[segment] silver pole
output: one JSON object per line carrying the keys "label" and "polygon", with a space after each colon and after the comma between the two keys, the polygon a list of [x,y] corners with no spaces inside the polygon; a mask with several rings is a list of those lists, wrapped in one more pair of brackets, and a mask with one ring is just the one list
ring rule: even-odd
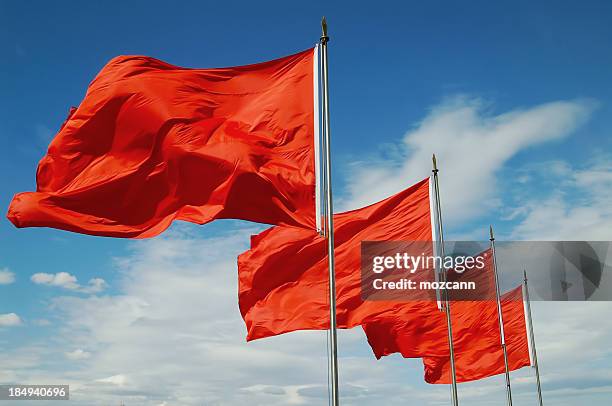
{"label": "silver pole", "polygon": [[325,116],[322,114],[325,100],[321,100],[323,92],[321,80],[321,74],[323,69],[322,65],[321,48],[320,43],[317,46],[317,65],[316,69],[317,81],[317,85],[314,91],[316,92],[318,100],[317,105],[318,110],[313,113],[319,116],[318,122],[319,126],[316,130],[319,135],[319,139],[318,150],[314,152],[320,156],[320,171],[316,175],[320,178],[319,182],[320,192],[319,196],[321,200],[320,203],[321,212],[320,235],[325,237],[327,235],[326,226],[327,207],[326,206],[326,172],[325,161],[326,141],[324,136],[326,127],[325,120]]}
{"label": "silver pole", "polygon": [[330,324],[329,334],[330,338],[329,342],[330,358],[331,392],[332,406],[339,406],[338,373],[337,346],[336,296],[334,257],[334,237],[331,171],[330,131],[329,108],[328,69],[328,61],[327,44],[329,40],[327,33],[327,25],[325,17],[322,18],[322,35],[320,39],[321,46],[323,90],[324,148],[325,146],[325,193],[327,216],[326,214],[327,226],[328,254],[329,284]]}
{"label": "silver pole", "polygon": [[496,297],[498,314],[500,335],[500,341],[503,353],[505,370],[507,401],[507,406],[512,406],[512,398],[510,376],[505,336],[504,329],[503,316],[499,283],[495,250],[495,240],[492,226],[490,226],[490,242],[492,251],[495,283],[496,289]]}
{"label": "silver pole", "polygon": [[529,331],[529,337],[531,344],[532,355],[536,377],[537,389],[539,404],[541,406],[543,406],[543,401],[542,394],[540,377],[538,364],[536,347],[535,342],[535,338],[533,328],[531,311],[526,270],[524,270],[524,290],[526,302],[527,312],[527,319]]}
{"label": "silver pole", "polygon": [[[449,348],[449,352],[452,378],[451,393],[452,406],[458,406],[458,396],[456,372],[452,327],[450,303],[447,290],[443,290],[444,309],[446,314]],[[440,254],[443,259],[445,254],[443,230],[442,221],[439,190],[438,171],[435,153],[432,157],[433,167],[432,171],[434,180],[435,208],[436,212],[437,224],[440,243]],[[447,279],[447,273],[445,268],[443,266],[442,273],[442,279],[445,283]]]}

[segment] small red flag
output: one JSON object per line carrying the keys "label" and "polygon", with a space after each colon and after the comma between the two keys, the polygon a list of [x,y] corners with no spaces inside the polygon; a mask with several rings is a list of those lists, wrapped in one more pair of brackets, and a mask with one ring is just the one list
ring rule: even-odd
{"label": "small red flag", "polygon": [[[371,319],[362,326],[376,359],[395,353],[401,353],[404,358],[418,358],[426,356],[435,356],[448,357],[449,351],[447,323],[446,315],[430,302],[408,302],[399,306],[392,312],[382,313],[376,317]],[[448,270],[448,281],[468,280],[477,284],[481,300],[460,300],[451,302],[451,310],[454,348],[470,347],[474,335],[486,333],[488,327],[482,324],[481,319],[487,311],[496,314],[495,290],[492,257],[491,249],[488,249],[476,255],[484,258],[483,269],[472,269],[459,274],[452,270]],[[453,292],[448,293],[452,296]]]}
{"label": "small red flag", "polygon": [[[271,336],[296,330],[329,329],[327,241],[314,231],[292,227],[273,227],[252,238],[251,249],[238,257],[239,279],[239,303],[241,312],[246,324],[248,340]],[[337,322],[339,328],[351,328],[361,324],[375,315],[403,305],[396,301],[364,301],[361,297],[361,241],[432,241],[429,180],[425,179],[413,186],[380,202],[364,208],[334,215],[335,260],[337,308]],[[425,304],[436,312],[436,303],[430,301]]]}
{"label": "small red flag", "polygon": [[18,227],[51,227],[87,234],[118,237],[151,237],[162,232],[176,219],[202,224],[221,218],[241,219],[276,225],[280,224],[315,228],[314,109],[315,58],[313,48],[300,53],[260,64],[216,69],[186,69],[145,56],[120,56],[110,61],[92,82],[82,103],[68,118],[51,144],[37,171],[37,191],[17,194],[9,207],[8,218]]}
{"label": "small red flag", "polygon": [[[506,372],[500,341],[499,324],[496,302],[481,302],[489,307],[486,311],[480,313],[481,319],[480,332],[470,335],[470,339],[463,345],[456,347],[455,356],[455,363],[457,382],[466,382],[485,378]],[[531,365],[522,293],[522,287],[520,286],[502,296],[501,301],[509,370],[515,370]],[[450,357],[422,357],[425,370],[425,379],[428,383],[437,384],[450,384],[452,380],[450,369]],[[452,312],[456,311],[454,306]]]}

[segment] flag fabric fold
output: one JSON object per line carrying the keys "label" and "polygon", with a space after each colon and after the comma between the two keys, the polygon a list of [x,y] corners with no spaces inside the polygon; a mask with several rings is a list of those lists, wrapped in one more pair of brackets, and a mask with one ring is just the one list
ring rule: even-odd
{"label": "flag fabric fold", "polygon": [[209,69],[180,68],[146,56],[120,56],[110,61],[92,82],[81,105],[72,111],[37,168],[37,191],[16,194],[6,216],[18,227],[50,227],[94,235],[135,238],[151,237],[160,233],[176,219],[201,224],[223,218],[241,219],[270,224],[315,228],[314,107],[315,60],[313,48],[293,55],[264,63],[237,67]]}
{"label": "flag fabric fold", "polygon": [[[239,306],[247,328],[247,339],[252,340],[298,330],[329,328],[328,276],[326,239],[314,231],[292,227],[273,227],[252,238],[251,248],[238,257],[239,281]],[[429,186],[428,178],[401,192],[373,205],[360,209],[334,215],[335,271],[336,275],[337,323],[339,328],[350,328],[360,325],[378,314],[400,306],[399,302],[365,301],[361,299],[361,241],[431,241],[432,235]],[[436,310],[436,302],[427,302],[426,306]]]}

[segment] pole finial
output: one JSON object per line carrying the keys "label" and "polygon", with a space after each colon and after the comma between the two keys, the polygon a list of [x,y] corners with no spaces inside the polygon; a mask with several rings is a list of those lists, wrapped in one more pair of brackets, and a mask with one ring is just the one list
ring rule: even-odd
{"label": "pole finial", "polygon": [[524,279],[525,284],[527,281],[527,276],[526,269],[524,269],[523,271]]}
{"label": "pole finial", "polygon": [[328,32],[327,22],[325,16],[323,16],[321,22],[322,31],[321,42],[324,43],[328,42],[329,41]]}
{"label": "pole finial", "polygon": [[431,170],[435,173],[439,172],[438,171],[437,165],[437,161],[435,153],[433,155],[432,153],[432,158],[433,170]]}
{"label": "pole finial", "polygon": [[490,241],[494,241],[495,240],[494,236],[493,229],[492,225],[490,225]]}

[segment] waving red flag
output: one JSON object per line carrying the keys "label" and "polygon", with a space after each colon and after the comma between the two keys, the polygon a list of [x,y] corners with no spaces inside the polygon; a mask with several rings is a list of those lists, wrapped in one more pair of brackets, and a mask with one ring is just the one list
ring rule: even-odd
{"label": "waving red flag", "polygon": [[[247,339],[251,340],[297,330],[314,329],[327,329],[329,325],[328,280],[326,240],[314,231],[292,227],[273,227],[252,238],[251,249],[238,257],[239,279],[239,306],[247,327]],[[425,179],[417,184],[376,204],[361,209],[334,215],[334,225],[337,301],[337,322],[339,328],[352,328],[379,314],[402,304],[397,302],[377,301],[364,301],[361,297],[361,241],[390,241],[395,240],[432,241],[429,181]],[[436,302],[425,303],[431,311],[437,311]]]}
{"label": "waving red flag", "polygon": [[[449,351],[446,314],[436,308],[429,302],[409,302],[396,306],[393,310],[381,314],[362,325],[368,341],[376,358],[380,358],[394,353],[401,353],[404,358],[418,358],[426,356],[437,356],[449,358]],[[455,349],[466,348],[470,346],[476,336],[488,333],[489,326],[482,323],[482,318],[497,316],[492,256],[491,250],[488,249],[476,255],[484,258],[484,265],[482,269],[471,269],[460,274],[449,269],[448,281],[461,280],[468,280],[477,283],[480,300],[463,300],[453,301],[451,305],[451,312],[453,332],[453,342]]]}
{"label": "waving red flag", "polygon": [[[471,335],[470,340],[463,345],[455,348],[455,363],[457,382],[465,382],[481,379],[506,372],[502,350],[500,344],[499,322],[495,302],[481,302],[490,303],[491,307],[495,307],[495,311],[487,311],[481,314],[480,333]],[[521,285],[501,297],[502,313],[508,358],[509,370],[514,370],[531,365]],[[446,357],[424,357],[423,362],[425,369],[425,379],[428,383],[437,384],[450,384],[452,380],[450,370],[450,358]]]}
{"label": "waving red flag", "polygon": [[[449,270],[449,280],[463,280],[468,279],[483,287],[479,292],[482,296],[481,300],[454,300],[451,305],[451,317],[457,381],[464,382],[485,378],[505,371],[503,356],[500,343],[498,312],[495,291],[492,255],[490,249],[478,254],[485,258],[483,270],[471,270],[459,275]],[[423,358],[425,370],[425,380],[430,383],[451,383],[447,322],[445,313],[438,311],[430,311],[427,307],[409,304],[395,308],[392,312],[383,313],[370,320],[362,326],[375,356],[379,358],[395,353],[401,353],[404,358]],[[522,288],[518,287],[502,296],[501,300],[510,370],[526,366],[530,364],[525,316],[522,295]]]}
{"label": "waving red flag", "polygon": [[144,56],[121,56],[110,61],[91,83],[84,100],[70,115],[51,144],[37,171],[37,192],[16,194],[9,208],[8,217],[17,227],[50,227],[88,234],[118,237],[151,237],[163,231],[176,219],[202,224],[221,218],[241,219],[277,225],[282,224],[315,228],[314,111],[315,56],[312,48],[300,53],[268,62],[247,66],[212,69],[186,69]]}

